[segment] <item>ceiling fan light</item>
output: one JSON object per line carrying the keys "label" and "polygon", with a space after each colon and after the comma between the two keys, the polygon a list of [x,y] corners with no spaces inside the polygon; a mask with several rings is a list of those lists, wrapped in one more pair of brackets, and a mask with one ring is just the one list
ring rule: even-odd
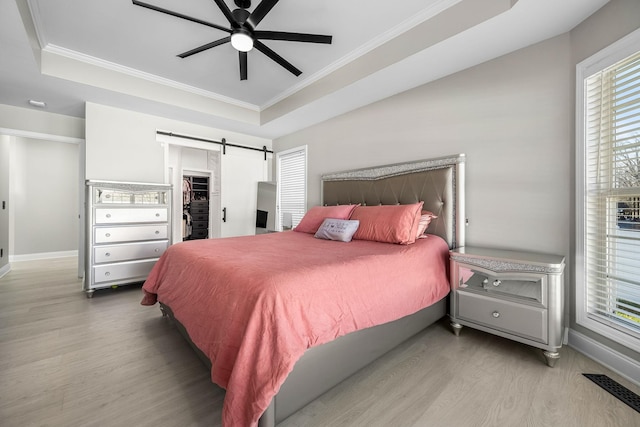
{"label": "ceiling fan light", "polygon": [[248,34],[239,30],[231,35],[231,45],[237,50],[242,52],[246,52],[250,51],[253,47],[253,38]]}

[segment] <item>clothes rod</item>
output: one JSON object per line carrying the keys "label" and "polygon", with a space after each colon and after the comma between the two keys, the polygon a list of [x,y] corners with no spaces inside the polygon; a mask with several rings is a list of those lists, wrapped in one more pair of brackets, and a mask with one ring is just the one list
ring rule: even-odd
{"label": "clothes rod", "polygon": [[267,149],[265,145],[261,148],[254,147],[241,145],[237,144],[227,143],[225,137],[220,141],[197,137],[179,134],[171,132],[161,131],[157,131],[157,134],[163,135],[165,136],[176,137],[215,144],[222,145],[223,149],[223,155],[227,154],[226,153],[226,147],[232,147],[245,149],[262,152],[264,153],[264,160],[267,161],[267,153],[273,153],[273,151]]}

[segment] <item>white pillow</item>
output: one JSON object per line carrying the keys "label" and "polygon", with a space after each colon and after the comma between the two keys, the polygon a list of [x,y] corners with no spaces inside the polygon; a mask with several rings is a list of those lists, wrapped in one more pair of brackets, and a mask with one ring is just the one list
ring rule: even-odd
{"label": "white pillow", "polygon": [[347,220],[331,218],[325,218],[315,234],[314,237],[323,239],[340,241],[345,242],[350,242],[359,225],[359,220]]}

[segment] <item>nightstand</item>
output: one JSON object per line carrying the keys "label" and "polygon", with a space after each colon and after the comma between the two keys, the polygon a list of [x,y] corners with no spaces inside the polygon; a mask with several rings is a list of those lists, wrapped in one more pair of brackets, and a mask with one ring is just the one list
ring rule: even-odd
{"label": "nightstand", "polygon": [[563,285],[564,257],[556,255],[500,250],[475,247],[464,247],[450,251],[450,272],[451,280],[450,317],[454,333],[459,336],[462,326],[467,326],[510,339],[542,349],[548,365],[552,368],[558,359],[563,337]]}

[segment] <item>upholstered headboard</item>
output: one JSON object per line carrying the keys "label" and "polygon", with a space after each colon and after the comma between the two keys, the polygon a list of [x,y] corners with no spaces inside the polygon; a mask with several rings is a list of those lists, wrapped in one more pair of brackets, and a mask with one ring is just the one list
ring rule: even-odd
{"label": "upholstered headboard", "polygon": [[322,175],[322,189],[323,205],[350,204],[374,205],[409,204],[424,201],[424,210],[429,210],[439,217],[429,225],[427,233],[438,235],[445,239],[451,248],[464,246],[465,208],[464,172],[465,154],[461,154],[445,157],[355,170]]}

